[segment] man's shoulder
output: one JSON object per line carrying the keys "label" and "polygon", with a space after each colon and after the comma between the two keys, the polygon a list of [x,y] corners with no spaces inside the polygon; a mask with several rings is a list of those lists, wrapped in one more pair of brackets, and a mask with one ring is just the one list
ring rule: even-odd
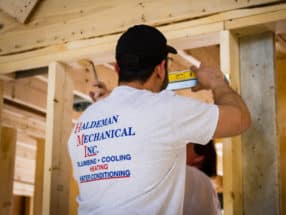
{"label": "man's shoulder", "polygon": [[204,173],[200,170],[194,167],[188,166],[187,166],[186,170],[187,170],[186,174],[187,180],[192,180],[197,184],[202,185],[202,187],[206,187],[206,186],[214,188],[213,187],[209,177]]}

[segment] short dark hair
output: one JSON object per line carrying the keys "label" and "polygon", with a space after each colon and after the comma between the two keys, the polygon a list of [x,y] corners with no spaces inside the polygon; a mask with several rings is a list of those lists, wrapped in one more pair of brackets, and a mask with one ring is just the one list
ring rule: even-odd
{"label": "short dark hair", "polygon": [[177,53],[176,49],[168,45],[166,39],[162,33],[154,27],[146,25],[136,25],[129,28],[126,32],[122,34],[117,43],[116,48],[116,60],[118,64],[119,68],[119,82],[125,81],[128,82],[132,81],[137,80],[144,82],[150,77],[156,65],[160,64],[163,60],[167,58],[168,53]]}
{"label": "short dark hair", "polygon": [[119,75],[119,83],[122,82],[130,82],[136,80],[137,80],[143,83],[146,82],[153,72],[156,65],[145,68],[141,68],[135,69],[134,70],[129,68],[120,67],[120,64],[119,62],[119,68],[120,68]]}
{"label": "short dark hair", "polygon": [[194,149],[195,153],[201,156],[204,156],[200,170],[210,177],[216,176],[217,174],[217,156],[215,147],[214,142],[213,140],[210,140],[206,145],[194,144]]}

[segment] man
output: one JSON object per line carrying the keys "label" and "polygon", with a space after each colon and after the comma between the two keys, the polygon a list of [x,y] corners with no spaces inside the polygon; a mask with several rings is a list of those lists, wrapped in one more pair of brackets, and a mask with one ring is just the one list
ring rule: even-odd
{"label": "man", "polygon": [[115,67],[119,74],[119,85],[106,97],[90,106],[82,115],[76,124],[68,144],[74,172],[74,176],[78,183],[80,191],[78,198],[79,208],[78,214],[182,214],[183,208],[185,181],[186,143],[193,142],[205,144],[214,137],[225,137],[240,134],[250,126],[250,116],[247,108],[240,96],[231,89],[224,80],[223,74],[218,70],[202,66],[195,70],[199,83],[198,89],[212,89],[216,105],[212,105],[188,98],[178,96],[172,92],[164,90],[168,82],[167,69],[167,53],[176,53],[175,49],[167,45],[166,40],[162,33],[152,27],[144,25],[138,25],[128,29],[119,39],[116,48],[116,63]]}
{"label": "man", "polygon": [[188,166],[192,166],[197,168],[203,172],[209,177],[213,177],[217,176],[217,157],[214,140],[210,140],[207,144],[203,145],[199,144],[192,144],[194,143],[187,144],[187,149],[186,147],[187,154],[186,163]]}
{"label": "man", "polygon": [[210,140],[206,145],[192,144],[193,143],[188,144],[186,149],[187,153],[186,162],[186,180],[185,189],[184,206],[183,215],[217,215],[221,214],[220,204],[218,198],[217,194],[213,185],[209,177],[217,176],[216,163],[217,157],[213,140]]}

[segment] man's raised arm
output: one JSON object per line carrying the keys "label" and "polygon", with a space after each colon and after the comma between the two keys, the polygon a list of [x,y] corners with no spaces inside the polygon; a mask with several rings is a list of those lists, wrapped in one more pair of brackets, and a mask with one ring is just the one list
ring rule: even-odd
{"label": "man's raised arm", "polygon": [[199,84],[192,90],[196,91],[202,89],[211,89],[213,93],[214,97],[214,101],[217,106],[218,104],[219,112],[219,117],[217,127],[214,136],[215,138],[235,136],[240,134],[251,126],[251,118],[250,113],[245,103],[239,94],[234,91],[225,80],[223,74],[220,70],[207,67],[201,65],[199,69],[192,67],[192,70],[196,72]]}

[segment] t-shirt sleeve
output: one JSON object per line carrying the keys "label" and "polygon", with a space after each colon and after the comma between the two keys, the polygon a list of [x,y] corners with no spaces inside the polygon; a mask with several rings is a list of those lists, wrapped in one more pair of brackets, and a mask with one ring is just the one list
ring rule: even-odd
{"label": "t-shirt sleeve", "polygon": [[217,125],[219,112],[217,105],[205,103],[198,100],[186,97],[180,96],[174,94],[171,100],[171,118],[173,130],[172,132],[176,139],[176,143],[186,144],[190,143],[205,144],[212,139]]}

